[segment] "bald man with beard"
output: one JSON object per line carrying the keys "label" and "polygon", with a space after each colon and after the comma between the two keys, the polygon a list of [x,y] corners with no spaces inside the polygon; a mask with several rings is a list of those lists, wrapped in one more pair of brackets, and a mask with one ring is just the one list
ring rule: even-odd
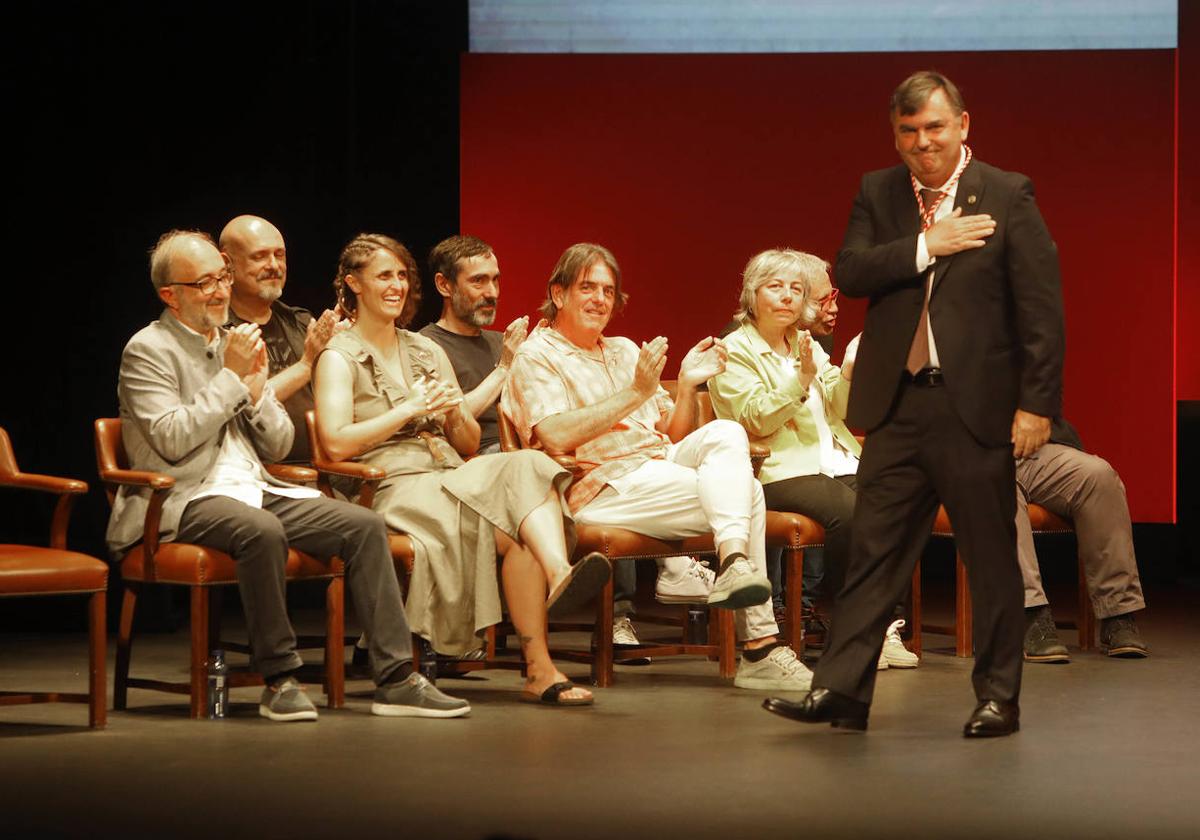
{"label": "bald man with beard", "polygon": [[287,280],[286,248],[281,232],[269,221],[254,215],[239,215],[230,221],[220,234],[219,247],[233,274],[228,327],[249,323],[257,325],[267,349],[270,385],[284,406],[296,429],[292,446],[284,462],[308,462],[311,457],[304,415],[314,405],[311,384],[312,366],[337,327],[338,317],[328,309],[317,319],[306,309],[286,305],[280,299]]}

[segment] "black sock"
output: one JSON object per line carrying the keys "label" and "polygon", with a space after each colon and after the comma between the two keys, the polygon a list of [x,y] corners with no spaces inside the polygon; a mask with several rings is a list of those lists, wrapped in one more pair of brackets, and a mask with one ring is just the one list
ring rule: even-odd
{"label": "black sock", "polygon": [[742,654],[743,658],[752,663],[756,663],[765,659],[773,649],[783,646],[783,642],[777,640],[764,646],[754,649],[748,649],[744,648]]}
{"label": "black sock", "polygon": [[413,661],[409,660],[402,663],[397,667],[381,681],[380,685],[385,685],[398,683],[404,681],[414,672]]}
{"label": "black sock", "polygon": [[730,565],[738,559],[748,559],[744,553],[740,552],[732,552],[721,561],[720,567],[718,572],[718,576],[723,573]]}

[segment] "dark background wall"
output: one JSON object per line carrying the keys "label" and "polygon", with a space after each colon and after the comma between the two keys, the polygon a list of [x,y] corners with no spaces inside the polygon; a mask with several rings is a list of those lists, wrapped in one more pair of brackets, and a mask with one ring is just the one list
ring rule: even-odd
{"label": "dark background wall", "polygon": [[[107,506],[95,475],[91,419],[116,414],[116,372],[125,340],[160,312],[148,280],[146,251],[168,227],[200,228],[216,235],[231,216],[245,212],[262,214],[282,228],[289,250],[288,300],[319,310],[332,302],[331,283],[338,250],[353,234],[367,229],[394,234],[419,254],[458,229],[458,140],[459,54],[467,48],[466,2],[374,0],[244,3],[57,3],[26,6],[23,20],[5,22],[5,252],[9,300],[0,423],[12,436],[22,469],[84,478],[93,486],[72,519],[71,546],[103,556]],[[47,500],[0,490],[0,541],[44,541],[50,507]]]}

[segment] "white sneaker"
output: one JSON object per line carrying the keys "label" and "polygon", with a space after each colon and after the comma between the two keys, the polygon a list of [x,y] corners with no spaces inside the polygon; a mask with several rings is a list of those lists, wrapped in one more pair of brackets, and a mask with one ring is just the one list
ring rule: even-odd
{"label": "white sneaker", "polygon": [[888,667],[905,669],[917,667],[920,661],[918,656],[906,648],[901,640],[899,632],[906,624],[905,620],[897,619],[890,624],[886,632],[880,658],[880,669],[883,669],[885,660]]}
{"label": "white sneaker", "polygon": [[708,605],[720,608],[735,610],[766,603],[771,599],[771,585],[766,575],[758,572],[745,557],[739,557],[717,576],[707,600]]}
{"label": "white sneaker", "polygon": [[613,642],[614,646],[638,646],[640,643],[629,616],[623,616],[614,620],[613,627]]}
{"label": "white sneaker", "polygon": [[889,667],[889,663],[885,651],[881,650],[877,663],[877,671],[887,670]]}
{"label": "white sneaker", "polygon": [[655,593],[656,600],[662,603],[706,603],[716,577],[714,572],[694,558],[688,558],[688,563],[682,573],[676,576],[669,573],[665,565],[660,569],[657,577]]}
{"label": "white sneaker", "polygon": [[812,673],[799,659],[791,648],[786,646],[775,647],[761,662],[751,662],[743,655],[740,661],[734,681],[735,687],[747,689],[782,691],[808,691],[811,687]]}

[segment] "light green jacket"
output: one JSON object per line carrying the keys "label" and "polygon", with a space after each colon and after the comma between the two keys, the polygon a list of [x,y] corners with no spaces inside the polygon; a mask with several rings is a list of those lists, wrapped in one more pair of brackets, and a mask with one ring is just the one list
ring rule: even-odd
{"label": "light green jacket", "polygon": [[[817,428],[807,404],[800,401],[804,393],[796,378],[784,376],[777,356],[749,321],[725,338],[729,353],[726,370],[709,381],[709,390],[716,417],[736,421],[746,429],[750,441],[771,447],[771,454],[761,468],[760,479],[764,484],[800,476],[817,474],[820,470],[820,446]],[[826,420],[835,439],[854,456],[860,455],[861,447],[844,423],[851,382],[841,376],[840,368],[832,364],[823,349],[814,340],[813,353],[818,372],[814,382],[823,395]],[[788,337],[792,358],[797,357],[798,333],[792,329]]]}

